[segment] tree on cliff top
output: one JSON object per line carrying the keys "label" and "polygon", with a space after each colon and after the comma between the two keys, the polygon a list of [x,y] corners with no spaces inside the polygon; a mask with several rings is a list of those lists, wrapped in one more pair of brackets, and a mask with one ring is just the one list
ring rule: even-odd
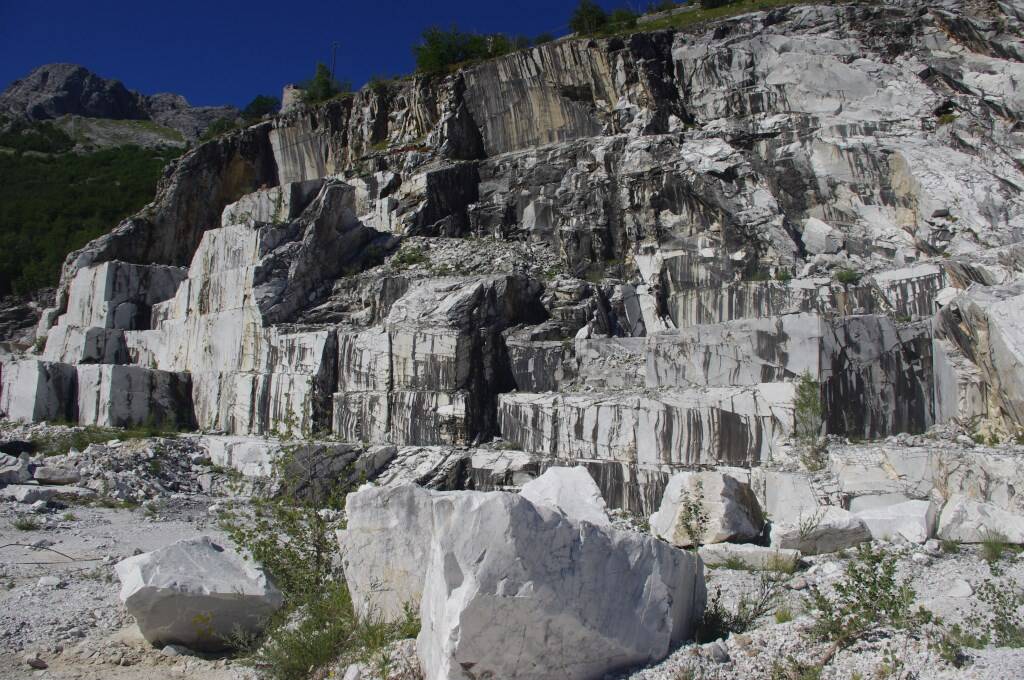
{"label": "tree on cliff top", "polygon": [[336,81],[327,66],[322,63],[317,63],[315,74],[313,78],[300,84],[300,88],[303,90],[302,101],[307,104],[317,104],[328,100],[351,91],[351,83]]}
{"label": "tree on cliff top", "polygon": [[594,33],[602,29],[608,22],[608,17],[604,10],[592,0],[580,0],[579,4],[575,10],[569,22],[569,26],[572,31],[579,34],[589,34]]}

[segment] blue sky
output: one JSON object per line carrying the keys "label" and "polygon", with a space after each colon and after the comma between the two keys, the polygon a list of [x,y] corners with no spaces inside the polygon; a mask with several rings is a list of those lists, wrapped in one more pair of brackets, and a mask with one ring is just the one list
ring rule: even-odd
{"label": "blue sky", "polygon": [[[185,95],[193,105],[235,104],[241,107],[257,94],[279,95],[282,85],[312,76],[317,59],[329,63],[332,42],[338,41],[337,76],[361,86],[370,76],[408,73],[414,69],[411,47],[426,26],[456,24],[462,30],[517,34],[566,33],[568,19],[578,0],[441,1],[391,0],[269,2],[265,0],[244,2],[213,0],[137,0],[130,2],[95,0],[28,2],[0,0],[0,90],[39,64],[62,61],[82,64],[103,76],[118,79],[142,93],[173,92]],[[598,0],[606,8],[636,4],[647,5],[645,0]]]}

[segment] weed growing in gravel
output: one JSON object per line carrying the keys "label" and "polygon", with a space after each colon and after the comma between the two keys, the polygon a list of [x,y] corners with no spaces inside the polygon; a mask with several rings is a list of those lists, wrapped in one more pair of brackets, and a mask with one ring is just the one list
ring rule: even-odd
{"label": "weed growing in gravel", "polygon": [[783,624],[792,621],[794,617],[793,611],[787,606],[783,605],[776,609],[774,616],[776,623]]}
{"label": "weed growing in gravel", "polygon": [[34,517],[27,516],[17,518],[11,522],[11,526],[18,531],[30,531],[39,530],[42,526]]}
{"label": "weed growing in gravel", "polygon": [[916,595],[909,582],[896,579],[896,557],[881,548],[874,548],[869,544],[861,544],[855,557],[846,566],[844,577],[835,584],[832,596],[812,586],[807,606],[815,620],[810,630],[812,637],[832,643],[821,662],[821,666],[827,665],[838,650],[844,649],[867,636],[885,628],[900,629],[923,623],[924,612],[915,613],[910,610]]}
{"label": "weed growing in gravel", "polygon": [[308,480],[290,478],[300,467],[286,455],[275,467],[281,490],[275,498],[254,500],[247,515],[229,511],[222,518],[224,528],[235,543],[245,550],[268,572],[285,596],[285,607],[275,616],[262,640],[237,636],[232,642],[246,662],[257,668],[262,676],[274,680],[304,680],[338,660],[348,662],[379,663],[391,642],[418,634],[419,621],[411,609],[400,622],[386,622],[373,617],[362,617],[356,612],[336,555],[338,546],[335,532],[344,526],[340,512],[351,483],[341,482],[328,486],[327,481],[319,478],[316,493],[309,494]]}
{"label": "weed growing in gravel", "polygon": [[941,550],[944,554],[959,554],[961,547],[961,543],[958,541],[950,539],[942,539],[940,544]]}
{"label": "weed growing in gravel", "polygon": [[1010,545],[1004,535],[995,531],[988,531],[984,536],[982,542],[982,556],[990,565],[999,561],[1008,553],[1015,554],[1019,551],[1015,546]]}
{"label": "weed growing in gravel", "polygon": [[36,435],[30,440],[44,457],[65,455],[72,449],[82,451],[91,444],[101,444],[111,440],[126,440],[176,436],[179,431],[165,425],[152,422],[142,425],[125,429],[90,426],[44,435]]}
{"label": "weed growing in gravel", "polygon": [[965,621],[964,626],[954,625],[950,630],[952,639],[966,647],[975,648],[982,648],[992,644],[1001,647],[1024,648],[1024,593],[1020,593],[1012,579],[1005,578],[1001,566],[994,562],[990,562],[989,567],[992,577],[985,580],[978,586],[975,592],[976,605]]}
{"label": "weed growing in gravel", "polygon": [[760,572],[755,592],[745,592],[740,595],[735,610],[730,610],[722,603],[721,588],[717,588],[714,594],[709,597],[702,620],[697,629],[696,638],[698,642],[705,643],[726,637],[731,634],[739,634],[751,629],[757,620],[769,614],[775,606],[782,589],[782,582],[778,575],[768,572]]}
{"label": "weed growing in gravel", "polygon": [[74,521],[78,519],[76,515],[72,512],[66,512],[62,514],[62,519],[65,521]]}

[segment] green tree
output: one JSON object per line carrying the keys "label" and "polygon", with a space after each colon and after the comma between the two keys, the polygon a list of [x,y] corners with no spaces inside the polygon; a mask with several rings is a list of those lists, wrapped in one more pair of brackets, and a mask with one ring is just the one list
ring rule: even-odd
{"label": "green tree", "polygon": [[621,8],[613,11],[608,20],[609,25],[617,30],[630,29],[636,27],[638,15],[628,8]]}
{"label": "green tree", "polygon": [[238,128],[238,124],[237,120],[229,117],[223,117],[214,121],[203,133],[200,138],[200,141],[207,141],[232,131]]}
{"label": "green tree", "polygon": [[418,72],[433,75],[443,74],[460,64],[504,55],[520,48],[521,43],[502,34],[485,35],[462,32],[454,26],[447,30],[434,26],[423,32],[421,41],[413,47]]}
{"label": "green tree", "polygon": [[266,95],[257,95],[242,111],[242,117],[247,121],[258,121],[267,115],[271,115],[279,111],[281,103],[277,97]]}
{"label": "green tree", "polygon": [[351,91],[350,83],[337,81],[332,75],[329,69],[322,63],[317,63],[315,74],[313,78],[300,84],[300,88],[303,90],[302,99],[305,104],[315,104],[324,102],[340,95]]}
{"label": "green tree", "polygon": [[605,27],[608,22],[608,17],[604,10],[592,0],[580,0],[579,4],[575,10],[569,22],[570,29],[576,33],[581,34],[593,34]]}

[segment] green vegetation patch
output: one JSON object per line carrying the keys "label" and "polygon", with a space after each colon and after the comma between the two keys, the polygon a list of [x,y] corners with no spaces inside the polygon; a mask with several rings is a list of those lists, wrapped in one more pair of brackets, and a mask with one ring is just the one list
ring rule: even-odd
{"label": "green vegetation patch", "polygon": [[0,294],[29,291],[56,284],[63,261],[67,254],[110,230],[121,220],[135,213],[154,198],[156,186],[166,164],[182,152],[177,149],[143,149],[136,147],[120,147],[87,154],[67,154],[51,157],[22,153],[0,155]]}

